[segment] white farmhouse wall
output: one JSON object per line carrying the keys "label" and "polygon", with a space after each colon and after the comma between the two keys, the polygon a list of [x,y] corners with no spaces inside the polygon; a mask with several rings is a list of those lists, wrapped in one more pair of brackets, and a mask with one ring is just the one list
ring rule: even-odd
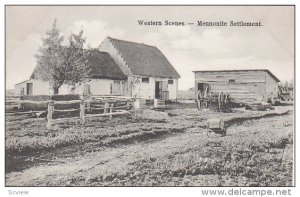
{"label": "white farmhouse wall", "polygon": [[26,81],[25,81],[21,83],[15,85],[15,95],[19,95],[18,96],[22,95],[22,89],[24,90],[23,95],[27,95],[27,83],[32,83],[33,85],[32,94],[35,95],[48,95],[51,91],[49,90],[49,86],[47,82],[44,82],[40,80],[35,80],[31,79]]}
{"label": "white farmhouse wall", "polygon": [[[139,97],[145,99],[154,99],[155,97],[155,82],[158,81],[163,81],[167,83],[169,79],[170,80],[173,80],[173,84],[168,84],[169,99],[171,100],[175,100],[177,99],[178,83],[178,79],[169,78],[153,77],[149,77],[149,83],[142,83],[142,76],[133,76],[132,95],[134,97]],[[143,76],[146,77],[148,76]]]}
{"label": "white farmhouse wall", "polygon": [[133,97],[137,97],[145,99],[154,99],[155,87],[155,79],[152,77],[149,78],[149,83],[143,83],[142,81],[142,77],[138,76],[134,76],[133,78],[132,91],[132,95]]}
{"label": "white farmhouse wall", "polygon": [[49,88],[49,84],[50,83],[39,80],[32,80],[33,82],[33,95],[48,95],[52,93],[52,91],[50,87]]}
{"label": "white farmhouse wall", "polygon": [[[103,79],[92,79],[89,81],[76,86],[74,90],[70,85],[62,85],[59,90],[59,95],[66,94],[83,94],[84,90],[84,85],[86,84],[90,85],[90,90],[93,95],[118,95],[122,95],[120,91],[114,91],[116,87],[114,85],[114,81],[116,80]],[[28,80],[26,81],[15,85],[15,95],[21,95],[21,91],[23,87],[24,89],[24,93],[26,96],[26,88],[27,88],[26,84],[29,83],[33,83],[33,95],[49,95],[53,94],[53,90],[50,88],[48,83],[40,80]],[[126,84],[122,81],[117,80],[119,83],[120,81],[122,88],[118,87],[118,89],[122,91],[126,88],[127,84]],[[111,86],[113,89],[113,93],[111,94]]]}
{"label": "white farmhouse wall", "polygon": [[[90,85],[90,91],[92,95],[114,95],[114,90],[115,89],[114,85],[114,81],[117,81],[122,83],[122,91],[124,88],[124,82],[118,80],[102,79],[91,79],[91,80],[81,84],[81,85],[78,86],[72,91],[71,87],[63,87],[62,91],[60,90],[59,94],[71,94],[69,93],[78,94],[83,94],[85,85]],[[111,86],[113,91],[111,94]],[[121,95],[119,94],[115,94],[116,95]]]}
{"label": "white farmhouse wall", "polygon": [[102,80],[98,79],[94,79],[89,82],[87,82],[85,83],[90,85],[90,87],[91,93],[95,95],[109,95],[111,94],[110,89],[111,83],[113,87],[113,80],[101,79]]}
{"label": "white farmhouse wall", "polygon": [[177,99],[178,85],[178,79],[173,79],[173,84],[168,84],[169,98],[171,100],[175,100]]}

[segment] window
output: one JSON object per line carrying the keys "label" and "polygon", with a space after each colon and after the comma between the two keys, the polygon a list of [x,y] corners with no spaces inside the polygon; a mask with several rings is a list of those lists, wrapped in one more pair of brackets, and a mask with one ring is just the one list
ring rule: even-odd
{"label": "window", "polygon": [[142,83],[149,83],[149,78],[142,78]]}
{"label": "window", "polygon": [[24,95],[24,88],[21,88],[21,90],[20,94],[23,95]]}
{"label": "window", "polygon": [[168,80],[168,84],[173,84],[173,80]]}
{"label": "window", "polygon": [[113,92],[113,84],[111,82],[110,87],[110,94],[114,93]]}
{"label": "window", "polygon": [[235,83],[235,79],[229,79],[229,83]]}

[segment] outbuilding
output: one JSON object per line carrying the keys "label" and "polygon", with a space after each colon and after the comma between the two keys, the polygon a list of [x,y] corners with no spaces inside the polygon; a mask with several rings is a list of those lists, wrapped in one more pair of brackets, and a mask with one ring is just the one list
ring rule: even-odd
{"label": "outbuilding", "polygon": [[232,98],[243,101],[269,102],[273,98],[278,96],[278,83],[281,81],[267,69],[255,69],[251,70],[220,70],[198,71],[193,71],[195,75],[195,94],[200,90],[204,90],[204,88],[208,87],[209,91],[219,93],[217,92],[229,93]]}

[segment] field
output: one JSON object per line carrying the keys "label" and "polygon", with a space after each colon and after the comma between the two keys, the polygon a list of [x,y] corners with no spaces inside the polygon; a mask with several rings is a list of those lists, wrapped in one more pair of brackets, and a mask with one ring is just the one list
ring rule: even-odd
{"label": "field", "polygon": [[195,92],[193,91],[187,91],[179,90],[178,93],[178,99],[181,100],[194,100],[195,98]]}
{"label": "field", "polygon": [[[198,111],[193,103],[188,104],[171,104],[170,109],[163,112],[147,109],[139,112],[136,118],[129,116],[121,116],[110,118],[99,118],[87,119],[87,123],[83,126],[76,122],[72,122],[56,125],[54,131],[46,131],[46,120],[38,120],[28,119],[27,115],[6,115],[6,186],[293,186],[293,106],[279,106],[274,110],[262,112],[247,111],[243,109],[238,109],[231,113],[222,113],[210,111]],[[227,134],[223,137],[216,133],[210,132],[206,127],[207,118],[223,118],[227,120]],[[13,124],[13,121],[21,121],[21,124]]]}

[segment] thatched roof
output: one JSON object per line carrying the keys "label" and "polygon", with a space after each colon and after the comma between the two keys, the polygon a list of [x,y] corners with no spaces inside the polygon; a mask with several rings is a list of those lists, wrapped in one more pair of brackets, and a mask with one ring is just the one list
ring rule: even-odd
{"label": "thatched roof", "polygon": [[174,68],[167,59],[157,47],[144,44],[137,43],[121,40],[116,39],[108,37],[108,38],[113,45],[119,52],[126,63],[130,68],[134,75],[139,75],[146,76],[163,77],[180,78],[180,76]]}
{"label": "thatched roof", "polygon": [[[104,52],[101,52],[96,49],[92,49],[94,50],[85,50],[88,55],[87,56],[89,69],[90,67],[89,77],[93,78],[102,79],[103,79],[126,80],[127,78],[116,63],[115,62],[108,53]],[[35,78],[35,75],[36,71],[34,71],[31,76],[31,79]],[[35,70],[37,69],[36,67]]]}
{"label": "thatched roof", "polygon": [[88,60],[91,70],[90,74],[91,78],[108,79],[126,80],[127,78],[116,63],[114,61],[109,54],[105,52],[101,52],[95,49],[89,51]]}

